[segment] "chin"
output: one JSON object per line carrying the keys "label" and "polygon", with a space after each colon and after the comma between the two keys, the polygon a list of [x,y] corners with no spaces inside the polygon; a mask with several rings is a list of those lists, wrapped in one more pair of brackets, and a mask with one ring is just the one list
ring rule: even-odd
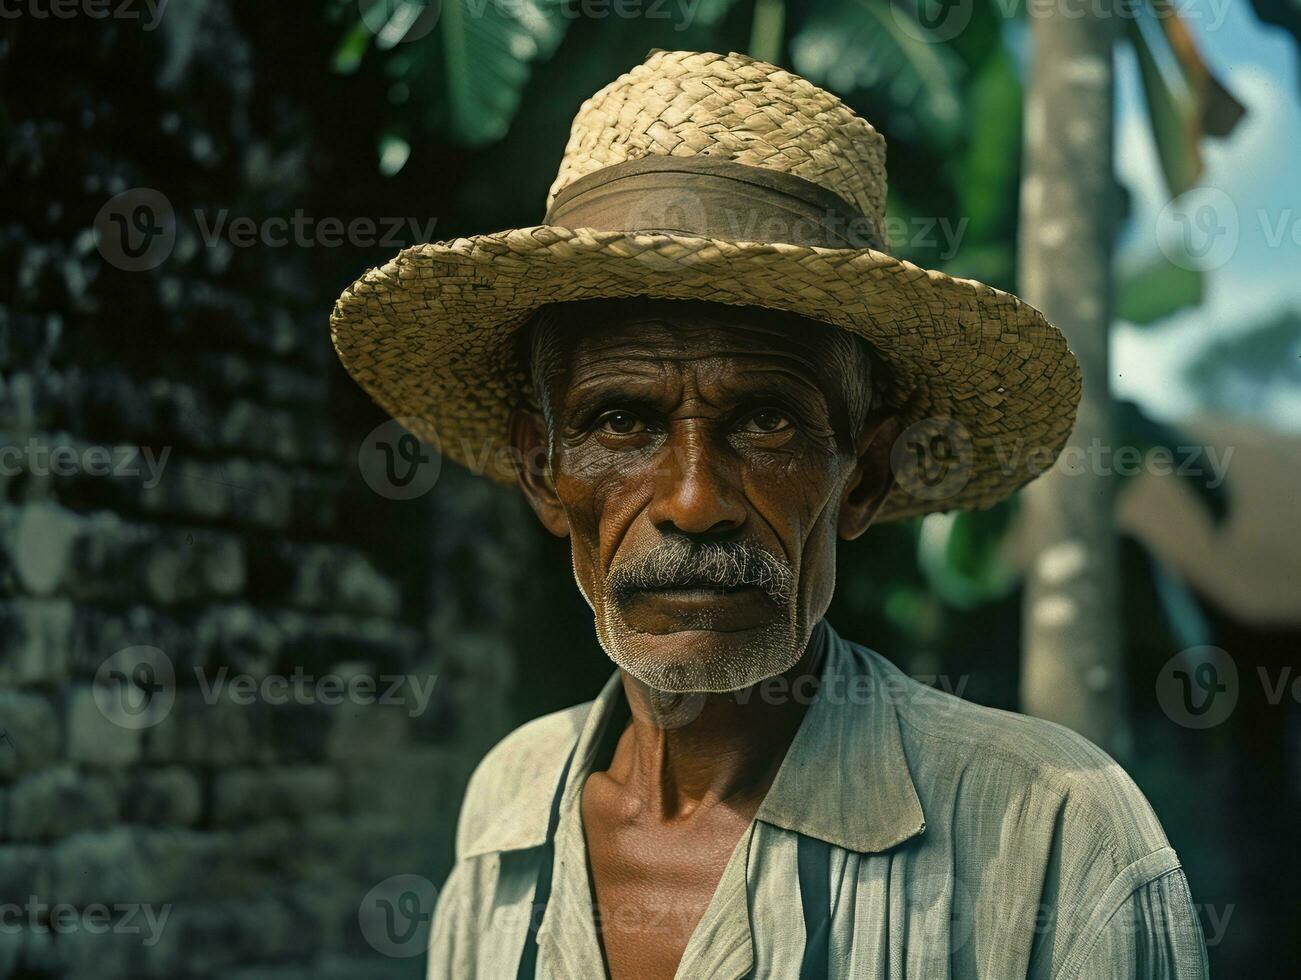
{"label": "chin", "polygon": [[803,653],[807,638],[798,635],[793,616],[780,617],[753,627],[726,631],[706,628],[692,628],[656,633],[638,631],[617,616],[597,617],[597,635],[607,654],[616,665],[652,689],[673,693],[718,693],[739,690],[786,671],[797,662]]}

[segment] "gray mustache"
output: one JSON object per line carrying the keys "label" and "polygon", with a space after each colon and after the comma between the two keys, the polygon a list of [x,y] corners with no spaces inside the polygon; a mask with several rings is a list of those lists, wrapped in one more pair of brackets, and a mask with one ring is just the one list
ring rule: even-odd
{"label": "gray mustache", "polygon": [[790,600],[794,575],[789,563],[765,549],[748,542],[714,542],[699,544],[683,538],[675,538],[642,554],[615,564],[611,571],[609,585],[614,595],[623,596],[640,589],[705,587],[730,588],[753,586],[762,590],[776,603]]}

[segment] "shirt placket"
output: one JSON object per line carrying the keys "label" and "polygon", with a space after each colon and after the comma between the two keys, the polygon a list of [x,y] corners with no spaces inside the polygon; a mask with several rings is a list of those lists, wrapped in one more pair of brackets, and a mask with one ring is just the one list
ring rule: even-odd
{"label": "shirt placket", "polygon": [[752,821],[733,853],[722,875],[714,896],[689,940],[675,975],[676,980],[736,980],[749,974],[755,964],[747,882],[750,852],[754,839],[755,825]]}

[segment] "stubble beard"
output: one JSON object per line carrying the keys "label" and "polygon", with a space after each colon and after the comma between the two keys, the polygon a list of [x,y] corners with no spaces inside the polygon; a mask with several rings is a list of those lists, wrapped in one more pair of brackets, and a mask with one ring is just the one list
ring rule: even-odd
{"label": "stubble beard", "polygon": [[688,658],[667,660],[663,653],[664,636],[636,631],[625,622],[618,602],[604,602],[596,615],[596,633],[603,649],[616,665],[652,689],[669,693],[719,693],[739,690],[789,670],[801,657],[808,637],[801,639],[796,608],[793,600],[768,624],[745,632],[744,639],[729,639],[740,634],[718,633],[696,645]]}
{"label": "stubble beard", "polygon": [[[800,622],[796,569],[764,549],[738,545],[687,547],[679,542],[658,548],[610,574],[598,598],[584,594],[594,611],[598,639],[607,656],[619,667],[654,691],[677,694],[729,692],[739,690],[788,671],[801,657],[808,640],[807,625]],[[731,586],[743,582],[763,588],[775,608],[775,615],[764,625],[741,632],[710,631],[707,618],[693,631],[701,636],[687,651],[677,650],[673,656],[666,655],[666,638],[677,634],[650,634],[633,628],[623,615],[622,586],[633,580],[643,585],[675,578],[685,569],[697,576],[701,575]]]}

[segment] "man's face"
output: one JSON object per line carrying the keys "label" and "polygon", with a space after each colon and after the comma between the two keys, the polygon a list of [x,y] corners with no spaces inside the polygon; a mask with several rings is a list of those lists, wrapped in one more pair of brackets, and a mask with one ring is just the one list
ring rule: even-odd
{"label": "man's face", "polygon": [[843,336],[820,324],[781,322],[732,310],[642,300],[566,310],[551,334],[559,348],[551,355],[547,387],[552,413],[549,478],[538,476],[545,501],[532,500],[551,530],[570,533],[575,578],[595,614],[598,638],[617,665],[655,689],[674,692],[735,690],[786,670],[801,657],[814,624],[824,615],[834,590],[835,544],[845,501],[867,482],[888,487],[888,473],[865,473],[858,445],[863,442],[866,362]]}

